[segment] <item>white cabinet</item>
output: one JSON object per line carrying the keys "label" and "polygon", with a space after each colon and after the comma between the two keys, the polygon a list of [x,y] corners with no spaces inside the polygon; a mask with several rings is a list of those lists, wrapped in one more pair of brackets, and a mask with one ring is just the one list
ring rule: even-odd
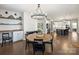
{"label": "white cabinet", "polygon": [[23,40],[23,31],[14,31],[13,34],[13,42],[21,40]]}

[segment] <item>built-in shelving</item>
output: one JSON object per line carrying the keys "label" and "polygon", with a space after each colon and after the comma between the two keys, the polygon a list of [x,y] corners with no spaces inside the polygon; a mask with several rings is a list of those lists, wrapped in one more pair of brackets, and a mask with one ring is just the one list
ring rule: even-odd
{"label": "built-in shelving", "polygon": [[0,24],[1,25],[23,25],[21,24]]}
{"label": "built-in shelving", "polygon": [[11,32],[18,31],[22,31],[22,29],[16,29],[14,30],[0,30],[0,32]]}
{"label": "built-in shelving", "polygon": [[0,18],[0,25],[22,25],[22,21],[20,20],[10,19],[6,19]]}
{"label": "built-in shelving", "polygon": [[0,18],[0,29],[1,31],[5,29],[7,29],[4,31],[9,30],[17,30],[15,29],[19,30],[22,29],[22,20],[9,19]]}
{"label": "built-in shelving", "polygon": [[23,29],[22,18],[22,13],[8,10],[0,9],[0,31],[4,31],[2,30],[6,31],[9,30],[13,31],[18,30],[16,31]]}

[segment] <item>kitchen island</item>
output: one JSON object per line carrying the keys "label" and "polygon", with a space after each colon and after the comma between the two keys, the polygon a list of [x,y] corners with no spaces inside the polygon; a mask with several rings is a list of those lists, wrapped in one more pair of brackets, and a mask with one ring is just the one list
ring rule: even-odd
{"label": "kitchen island", "polygon": [[56,29],[56,33],[59,35],[68,35],[69,31],[69,29]]}

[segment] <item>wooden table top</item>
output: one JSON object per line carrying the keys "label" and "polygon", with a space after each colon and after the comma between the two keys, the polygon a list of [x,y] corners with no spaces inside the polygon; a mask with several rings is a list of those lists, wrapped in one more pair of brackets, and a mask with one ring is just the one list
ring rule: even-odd
{"label": "wooden table top", "polygon": [[53,37],[49,34],[45,34],[39,35],[35,33],[33,34],[31,34],[27,36],[27,39],[30,41],[34,41],[34,39],[43,39],[43,41],[47,41],[46,42],[51,40],[52,38]]}

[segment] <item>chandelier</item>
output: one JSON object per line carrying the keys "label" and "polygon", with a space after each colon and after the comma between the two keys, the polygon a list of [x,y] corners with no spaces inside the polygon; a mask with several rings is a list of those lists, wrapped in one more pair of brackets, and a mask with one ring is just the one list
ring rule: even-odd
{"label": "chandelier", "polygon": [[41,20],[45,18],[46,16],[47,18],[47,13],[43,12],[40,7],[40,4],[38,4],[37,9],[31,14],[31,18],[34,19]]}

